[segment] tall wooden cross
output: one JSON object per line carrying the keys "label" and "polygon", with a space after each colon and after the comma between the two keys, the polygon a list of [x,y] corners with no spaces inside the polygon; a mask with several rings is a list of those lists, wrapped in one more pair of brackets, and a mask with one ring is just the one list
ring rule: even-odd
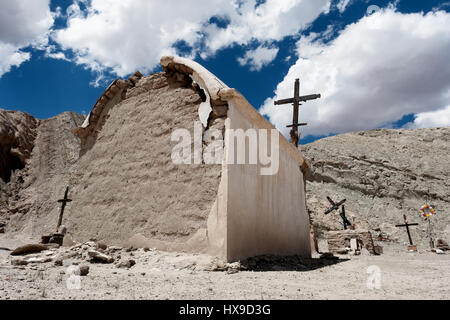
{"label": "tall wooden cross", "polygon": [[66,187],[65,193],[63,199],[58,200],[58,203],[62,203],[61,206],[60,213],[56,230],[57,233],[59,228],[61,226],[64,212],[65,207],[67,202],[71,202],[73,200],[69,199],[68,200],[68,195],[69,187]]}
{"label": "tall wooden cross", "polygon": [[409,224],[407,219],[405,214],[404,216],[403,214],[404,220],[404,224],[396,225],[396,227],[406,227],[406,230],[408,235],[409,241],[411,246],[413,246],[413,244],[409,228],[409,226],[414,226],[419,224],[417,223],[413,223]]}
{"label": "tall wooden cross", "polygon": [[287,126],[288,128],[292,128],[290,132],[291,142],[295,144],[297,148],[299,143],[299,139],[298,126],[307,126],[307,123],[298,123],[299,110],[300,102],[306,102],[310,100],[314,100],[319,98],[322,96],[319,94],[314,94],[310,95],[300,96],[300,80],[296,78],[294,88],[294,97],[286,99],[279,100],[274,102],[275,105],[292,104],[294,108],[293,111],[293,123]]}

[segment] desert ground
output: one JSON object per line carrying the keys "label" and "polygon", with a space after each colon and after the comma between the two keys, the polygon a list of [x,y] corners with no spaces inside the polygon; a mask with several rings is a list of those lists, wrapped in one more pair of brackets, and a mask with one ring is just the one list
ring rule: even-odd
{"label": "desert ground", "polygon": [[[30,263],[26,265],[12,265],[10,253],[4,249],[0,250],[0,299],[185,299],[383,299],[404,299],[433,300],[450,298],[450,257],[449,253],[440,255],[430,252],[426,247],[419,247],[417,252],[407,252],[406,247],[403,243],[377,242],[384,247],[384,253],[378,256],[370,255],[338,255],[338,260],[320,258],[320,254],[315,253],[312,260],[299,259],[288,257],[281,258],[267,257],[253,260],[247,263],[222,265],[210,256],[158,251],[153,249],[123,249],[115,248],[116,262],[107,264],[91,263],[79,256],[68,253],[78,250],[70,247],[63,247],[40,253],[42,257],[56,254],[64,258],[61,266],[57,266],[53,260],[46,263]],[[80,281],[80,289],[70,288],[69,277],[75,276],[68,271],[73,265],[78,266],[89,265],[89,274],[79,277]],[[25,239],[16,239],[6,238],[3,234],[0,238],[0,248],[10,248],[30,242]],[[380,272],[380,287],[367,288],[367,280],[374,275],[372,266],[376,266]],[[117,266],[117,262],[132,259],[137,263],[129,268]],[[320,240],[319,245],[321,252],[326,251],[326,241]],[[93,243],[78,245],[79,250],[87,247]]]}

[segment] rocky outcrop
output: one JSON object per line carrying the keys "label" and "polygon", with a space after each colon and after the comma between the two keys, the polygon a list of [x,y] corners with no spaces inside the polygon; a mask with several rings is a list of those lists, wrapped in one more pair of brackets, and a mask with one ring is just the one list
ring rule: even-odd
{"label": "rocky outcrop", "polygon": [[419,227],[411,229],[413,240],[426,243],[426,225],[419,215],[419,208],[426,203],[430,203],[436,210],[437,214],[433,220],[433,229],[437,236],[448,238],[450,234],[449,217],[450,203],[450,128],[443,128],[408,130],[394,130],[380,129],[363,132],[344,134],[322,139],[301,148],[312,164],[312,170],[308,178],[308,205],[316,223],[328,230],[342,229],[339,214],[323,215],[328,203],[325,197],[330,195],[334,200],[347,199],[346,205],[347,215],[361,227],[369,227],[380,238],[389,238],[400,241],[407,241],[405,232],[393,226],[403,221],[402,215],[406,214],[411,222],[420,222]]}
{"label": "rocky outcrop", "polygon": [[11,174],[16,170],[24,168],[32,152],[36,135],[36,129],[40,121],[27,113],[15,111],[7,111],[0,108],[0,179],[6,183],[10,181]]}
{"label": "rocky outcrop", "polygon": [[311,181],[337,183],[346,188],[362,192],[363,194],[381,197],[389,197],[400,199],[411,197],[427,197],[438,200],[446,200],[450,192],[450,128],[439,128],[435,129],[407,130],[389,130],[383,129],[342,135],[320,140],[304,148],[312,162],[314,169],[309,179]]}
{"label": "rocky outcrop", "polygon": [[[2,159],[14,158],[18,167],[3,166],[3,171],[8,179],[0,178],[0,224],[3,224],[6,232],[24,231],[40,238],[41,232],[50,232],[56,225],[56,217],[51,215],[53,209],[58,209],[55,205],[55,200],[62,196],[62,192],[68,184],[76,162],[79,156],[79,139],[72,134],[71,130],[81,124],[85,116],[72,112],[65,112],[53,118],[42,120],[38,120],[26,113],[0,110],[0,129],[2,140],[0,145],[3,151],[10,151],[1,153]],[[36,217],[42,220],[36,224]]]}

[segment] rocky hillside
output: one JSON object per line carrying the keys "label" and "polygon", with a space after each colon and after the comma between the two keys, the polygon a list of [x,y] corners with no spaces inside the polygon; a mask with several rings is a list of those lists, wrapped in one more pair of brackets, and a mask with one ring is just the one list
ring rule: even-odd
{"label": "rocky hillside", "polygon": [[0,109],[0,179],[5,182],[10,182],[11,174],[14,170],[24,168],[31,154],[34,145],[34,141],[36,134],[36,129],[38,125],[38,120],[26,113]]}
{"label": "rocky hillside", "polygon": [[[49,208],[56,208],[54,200],[61,196],[62,191],[68,183],[79,155],[79,139],[72,134],[71,130],[79,126],[84,121],[84,116],[71,112],[65,112],[55,117],[44,120],[36,119],[29,114],[15,111],[8,111],[0,109],[0,167],[1,171],[0,182],[0,231],[4,231],[5,225],[8,232],[23,231],[30,234],[37,228],[36,219],[48,215]],[[54,217],[50,224],[55,225]]]}
{"label": "rocky hillside", "polygon": [[419,243],[427,243],[426,232],[426,224],[419,215],[419,209],[426,203],[432,204],[438,214],[432,219],[435,236],[450,239],[450,127],[442,128],[410,130],[392,130],[382,129],[363,132],[344,134],[322,139],[310,144],[302,146],[302,150],[311,162],[313,169],[312,173],[308,178],[308,206],[312,213],[314,223],[324,229],[342,229],[339,215],[335,213],[326,216],[323,214],[328,204],[327,195],[336,200],[347,199],[345,204],[347,216],[351,217],[357,226],[368,227],[378,235],[402,242],[407,241],[405,230],[397,228],[393,225],[403,221],[403,214],[406,214],[410,222],[419,222],[419,227],[411,227],[413,239]]}

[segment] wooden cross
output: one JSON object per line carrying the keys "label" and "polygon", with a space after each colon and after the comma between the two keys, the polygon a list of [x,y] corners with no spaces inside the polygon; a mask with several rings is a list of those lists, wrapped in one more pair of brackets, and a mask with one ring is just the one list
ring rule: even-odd
{"label": "wooden cross", "polygon": [[69,199],[68,200],[68,195],[69,187],[66,187],[65,194],[64,193],[64,198],[57,201],[58,203],[62,203],[60,213],[56,230],[57,233],[59,228],[61,226],[64,212],[65,207],[67,202],[71,202],[73,200]]}
{"label": "wooden cross", "polygon": [[340,214],[341,217],[343,221],[344,230],[348,229],[347,228],[347,226],[351,227],[352,225],[348,219],[347,218],[345,214],[345,207],[346,206],[342,205],[342,210]]}
{"label": "wooden cross", "polygon": [[290,132],[291,142],[295,144],[297,148],[299,143],[299,139],[298,126],[307,126],[307,123],[299,123],[298,120],[300,102],[306,102],[310,100],[314,100],[319,98],[322,96],[319,94],[314,94],[310,95],[300,96],[300,84],[299,79],[296,78],[294,88],[294,97],[286,99],[279,100],[274,102],[275,105],[292,104],[294,105],[293,114],[293,124],[287,126],[288,128],[292,128]]}
{"label": "wooden cross", "polygon": [[413,244],[409,228],[409,226],[414,226],[419,224],[417,223],[413,223],[409,224],[407,219],[406,216],[407,215],[403,215],[405,223],[400,225],[396,225],[396,227],[406,227],[406,230],[408,235],[409,241],[411,246],[413,246]]}
{"label": "wooden cross", "polygon": [[[330,213],[331,212],[335,210],[338,210],[340,206],[344,203],[345,203],[346,199],[344,199],[339,202],[334,202],[331,198],[327,196],[327,200],[331,203],[332,206],[325,212],[325,215]],[[345,216],[345,212],[344,210],[344,214]]]}

